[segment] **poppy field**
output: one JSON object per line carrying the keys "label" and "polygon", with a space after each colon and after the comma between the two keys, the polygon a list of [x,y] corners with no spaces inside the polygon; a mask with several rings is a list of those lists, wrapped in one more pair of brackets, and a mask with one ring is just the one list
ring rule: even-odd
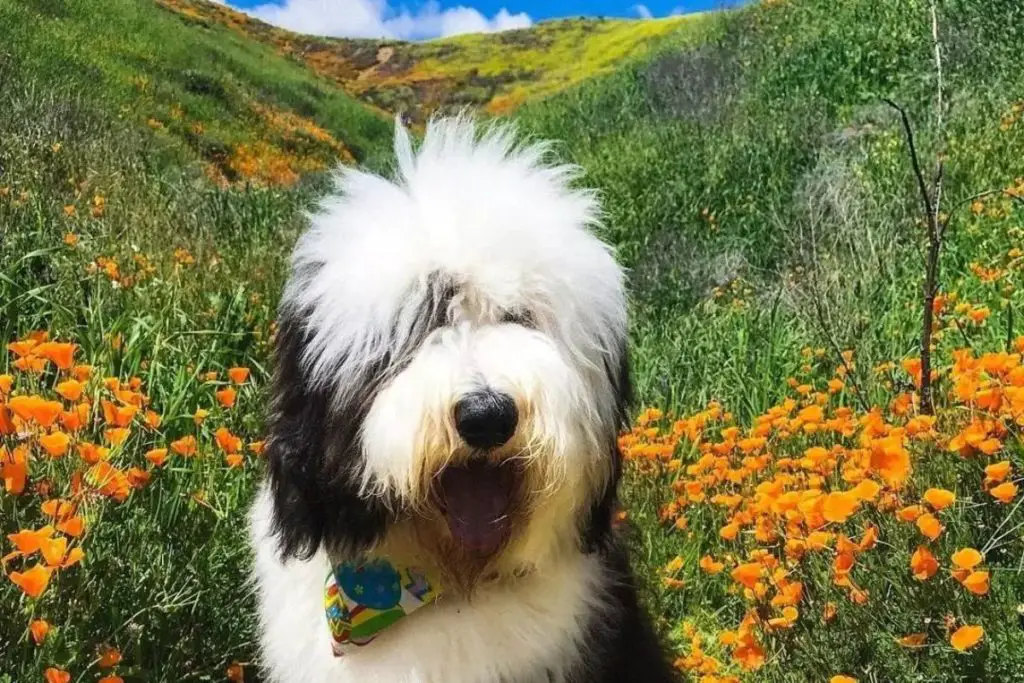
{"label": "poppy field", "polygon": [[[581,166],[606,207],[604,234],[628,269],[632,300],[631,358],[637,404],[619,442],[627,464],[617,527],[629,539],[638,578],[682,680],[715,683],[1024,681],[1024,153],[1023,10],[1015,0],[937,2],[945,115],[935,118],[936,70],[929,0],[767,0],[686,23],[650,51],[598,67],[578,84],[534,94],[535,82],[502,85],[524,96],[509,115],[526,134],[557,140],[556,154]],[[392,123],[314,65],[282,51],[278,41],[214,20],[220,9],[183,17],[192,2],[116,0],[0,0],[0,4],[0,221],[0,683],[260,681],[244,515],[263,470],[265,390],[273,365],[274,317],[289,252],[336,162],[386,170]],[[906,109],[926,172],[942,159],[944,236],[931,315],[931,411],[922,399],[921,349],[926,228],[904,129],[888,98]],[[426,66],[461,74],[494,37],[470,37],[464,46],[474,58]]]}

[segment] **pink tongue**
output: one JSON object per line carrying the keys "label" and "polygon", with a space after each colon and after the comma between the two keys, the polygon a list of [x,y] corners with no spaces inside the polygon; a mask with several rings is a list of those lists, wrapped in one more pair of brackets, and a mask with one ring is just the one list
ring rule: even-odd
{"label": "pink tongue", "polygon": [[507,536],[510,524],[507,514],[511,499],[514,475],[509,467],[499,467],[476,461],[465,466],[447,468],[441,474],[439,484],[449,530],[455,540],[472,552],[486,557],[496,552]]}

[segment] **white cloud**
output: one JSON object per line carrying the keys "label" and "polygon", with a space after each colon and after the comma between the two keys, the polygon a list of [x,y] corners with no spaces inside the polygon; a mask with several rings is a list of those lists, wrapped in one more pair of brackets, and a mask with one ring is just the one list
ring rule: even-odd
{"label": "white cloud", "polygon": [[402,39],[413,40],[475,32],[491,32],[530,27],[533,20],[525,13],[512,14],[504,7],[490,19],[474,8],[462,6],[442,8],[436,0],[431,0],[414,13],[404,8],[397,10],[391,6],[389,0],[284,0],[280,4],[269,3],[242,10],[251,15],[275,25],[302,33],[341,37]]}
{"label": "white cloud", "polygon": [[653,18],[653,14],[647,6],[643,4],[637,4],[633,5],[632,9],[640,18],[645,19],[649,19]]}

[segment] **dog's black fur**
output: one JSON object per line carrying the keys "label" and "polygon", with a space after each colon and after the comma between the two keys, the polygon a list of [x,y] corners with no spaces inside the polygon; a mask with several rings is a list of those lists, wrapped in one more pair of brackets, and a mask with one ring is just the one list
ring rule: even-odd
{"label": "dog's black fur", "polygon": [[[274,380],[267,456],[274,512],[273,527],[281,556],[309,558],[321,547],[359,552],[383,536],[396,513],[385,501],[359,493],[360,429],[379,386],[402,359],[381,358],[360,377],[357,391],[348,391],[346,402],[340,406],[331,388],[311,385],[303,368],[303,350],[307,342],[304,315],[293,310],[282,310],[277,341],[277,367]],[[580,520],[581,549],[597,557],[606,570],[607,582],[600,597],[608,609],[593,613],[584,646],[572,675],[572,683],[668,683],[675,679],[649,618],[640,605],[625,548],[612,525],[622,461],[615,438],[626,419],[631,397],[627,352],[623,347],[606,369],[617,393],[617,424],[609,427],[608,457],[613,460],[613,476],[584,519]],[[451,295],[451,287],[439,279],[439,286],[426,287],[422,315],[416,329],[403,332],[407,344],[414,344],[439,323],[438,316]],[[537,683],[551,681],[551,672],[538,672]]]}

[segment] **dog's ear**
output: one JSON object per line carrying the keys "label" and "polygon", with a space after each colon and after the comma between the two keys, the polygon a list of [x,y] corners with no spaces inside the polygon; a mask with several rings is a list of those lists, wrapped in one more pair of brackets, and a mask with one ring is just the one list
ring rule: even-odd
{"label": "dog's ear", "polygon": [[344,402],[338,403],[333,383],[312,383],[304,365],[303,356],[307,336],[301,316],[286,312],[280,321],[276,345],[276,370],[273,382],[269,431],[266,452],[269,468],[269,482],[273,505],[272,527],[283,557],[309,558],[323,545],[341,552],[357,552],[374,542],[385,530],[388,517],[387,508],[379,498],[359,494],[362,457],[359,441],[361,425],[368,409],[368,397],[357,391],[347,393]]}
{"label": "dog's ear", "polygon": [[605,370],[610,387],[613,392],[614,409],[612,423],[608,426],[607,443],[607,457],[611,458],[611,474],[604,490],[597,498],[589,511],[583,527],[583,547],[586,552],[593,552],[605,546],[612,533],[612,521],[617,500],[618,485],[622,468],[622,457],[618,444],[618,435],[621,429],[628,425],[628,412],[633,400],[633,394],[627,341],[623,338],[619,343],[615,357],[608,360],[605,365]]}

